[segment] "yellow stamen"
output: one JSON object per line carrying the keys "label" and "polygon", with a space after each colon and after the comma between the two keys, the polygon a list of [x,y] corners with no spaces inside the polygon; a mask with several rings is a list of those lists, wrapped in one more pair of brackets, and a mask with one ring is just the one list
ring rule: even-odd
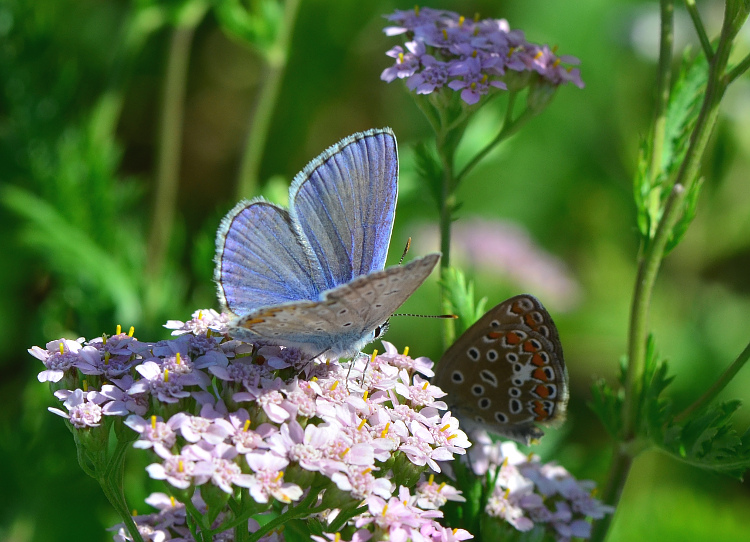
{"label": "yellow stamen", "polygon": [[442,32],[445,41],[446,40],[447,42],[448,38],[448,34],[446,29],[443,29]]}
{"label": "yellow stamen", "polygon": [[181,359],[180,352],[177,352],[175,356],[176,360],[176,364],[179,365],[181,364]]}
{"label": "yellow stamen", "polygon": [[175,507],[176,505],[176,501],[174,497],[175,496],[170,496],[170,502],[172,507]]}
{"label": "yellow stamen", "polygon": [[459,528],[453,528],[452,533],[453,531],[454,536],[457,533],[458,529]]}
{"label": "yellow stamen", "polygon": [[136,509],[133,509],[131,514],[133,517],[137,517],[138,515],[138,513]]}
{"label": "yellow stamen", "polygon": [[369,390],[365,390],[365,391],[362,398],[366,401],[369,395]]}
{"label": "yellow stamen", "polygon": [[406,346],[404,349],[403,356],[408,356],[409,352],[409,346]]}
{"label": "yellow stamen", "polygon": [[121,325],[119,323],[116,327],[116,331],[115,335],[120,335],[122,331]]}
{"label": "yellow stamen", "polygon": [[447,437],[448,442],[449,441],[457,437],[457,435],[455,434],[453,434]]}
{"label": "yellow stamen", "polygon": [[363,428],[366,422],[366,421],[364,418],[359,425],[357,429],[360,430]]}
{"label": "yellow stamen", "polygon": [[88,391],[88,383],[86,379],[85,378],[82,382],[83,391],[86,392]]}
{"label": "yellow stamen", "polygon": [[129,330],[128,335],[129,337],[133,337],[134,333],[134,326],[131,326]]}
{"label": "yellow stamen", "polygon": [[385,427],[381,433],[381,438],[385,438],[388,433],[390,422],[388,422]]}
{"label": "yellow stamen", "polygon": [[107,339],[107,338],[106,334],[103,334],[102,337],[103,341],[103,345],[106,345]]}
{"label": "yellow stamen", "polygon": [[480,19],[480,15],[477,11],[476,13],[475,11],[474,20],[475,23],[479,21]]}
{"label": "yellow stamen", "polygon": [[438,492],[439,492],[446,486],[446,482],[442,482],[439,486],[438,488]]}
{"label": "yellow stamen", "polygon": [[314,376],[311,380],[312,381],[317,382],[318,380],[318,378]]}
{"label": "yellow stamen", "polygon": [[460,15],[458,23],[459,27],[463,26],[463,25],[465,21],[465,17],[462,15]]}
{"label": "yellow stamen", "polygon": [[152,429],[156,430],[157,418],[155,415],[152,415],[151,418],[151,425]]}
{"label": "yellow stamen", "polygon": [[363,475],[370,474],[368,473],[372,472],[372,468],[369,467],[365,469],[362,472]]}
{"label": "yellow stamen", "polygon": [[377,356],[378,352],[378,350],[376,349],[374,349],[372,354],[371,357],[370,363],[374,363],[375,357]]}
{"label": "yellow stamen", "polygon": [[488,75],[486,74],[484,74],[482,79],[481,82],[485,85],[488,79]]}
{"label": "yellow stamen", "polygon": [[504,498],[507,499],[508,499],[510,493],[510,489],[508,488],[507,488],[504,494]]}
{"label": "yellow stamen", "polygon": [[339,382],[337,379],[333,384],[330,389],[330,391],[335,391],[335,390],[338,386]]}
{"label": "yellow stamen", "polygon": [[472,53],[472,58],[476,58],[478,55],[478,53],[475,49]]}
{"label": "yellow stamen", "polygon": [[557,67],[560,65],[560,59],[558,58],[557,57],[553,63],[552,67],[556,68]]}
{"label": "yellow stamen", "polygon": [[199,312],[198,319],[198,320],[202,320],[203,316],[203,313],[201,309]]}
{"label": "yellow stamen", "polygon": [[470,85],[470,87],[472,90],[476,90],[476,82],[472,82]]}
{"label": "yellow stamen", "polygon": [[434,481],[434,474],[430,474],[428,481],[428,485],[432,485]]}
{"label": "yellow stamen", "polygon": [[440,428],[441,433],[446,431],[450,428],[450,424],[447,424]]}
{"label": "yellow stamen", "polygon": [[179,460],[178,463],[178,472],[180,472],[180,473],[184,472],[184,465],[183,460]]}
{"label": "yellow stamen", "polygon": [[332,542],[340,542],[341,538],[341,536],[340,532],[336,532],[338,533],[335,533],[334,541]]}
{"label": "yellow stamen", "polygon": [[397,62],[400,64],[404,62],[404,54],[402,53],[398,53]]}
{"label": "yellow stamen", "polygon": [[388,504],[386,503],[382,512],[382,516],[385,517],[386,514],[388,509]]}
{"label": "yellow stamen", "polygon": [[551,53],[556,53],[558,49],[558,45],[554,45],[551,50],[553,52]]}
{"label": "yellow stamen", "polygon": [[509,463],[509,458],[506,457],[503,461],[502,465],[500,466],[503,468],[507,467]]}
{"label": "yellow stamen", "polygon": [[418,5],[415,5],[414,9],[416,17],[417,15],[418,17],[420,9]]}
{"label": "yellow stamen", "polygon": [[164,375],[164,379],[163,380],[165,383],[168,382],[169,378],[169,369],[165,369]]}
{"label": "yellow stamen", "polygon": [[251,424],[251,420],[248,419],[244,424],[243,431],[246,432],[249,430]]}
{"label": "yellow stamen", "polygon": [[534,57],[535,60],[537,60],[543,56],[543,52],[542,51],[538,51],[536,55]]}
{"label": "yellow stamen", "polygon": [[425,390],[428,388],[429,384],[429,382],[425,382],[422,389]]}
{"label": "yellow stamen", "polygon": [[281,480],[282,479],[284,475],[284,471],[279,471],[278,475],[275,477],[274,482],[277,482]]}
{"label": "yellow stamen", "polygon": [[342,459],[349,453],[350,449],[351,448],[347,448],[338,454]]}
{"label": "yellow stamen", "polygon": [[533,452],[529,452],[527,455],[527,462],[531,462],[533,458],[534,455]]}
{"label": "yellow stamen", "polygon": [[60,354],[64,354],[64,343],[61,341],[59,344],[59,348]]}
{"label": "yellow stamen", "polygon": [[108,363],[111,357],[111,353],[109,352],[105,352],[104,361],[105,365],[108,365]]}

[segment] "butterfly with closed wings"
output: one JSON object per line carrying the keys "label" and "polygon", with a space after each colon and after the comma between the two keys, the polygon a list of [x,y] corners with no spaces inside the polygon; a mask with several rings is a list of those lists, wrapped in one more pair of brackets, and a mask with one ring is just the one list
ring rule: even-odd
{"label": "butterfly with closed wings", "polygon": [[450,409],[471,426],[476,426],[528,445],[531,441],[540,439],[544,433],[534,423],[553,424],[564,420],[568,397],[568,378],[557,328],[543,305],[533,296],[525,294],[510,298],[490,310],[459,337],[445,353],[438,364],[433,382],[449,394],[445,399]]}
{"label": "butterfly with closed wings", "polygon": [[288,209],[260,199],[239,202],[223,219],[218,231],[215,276],[221,306],[236,316],[229,324],[229,335],[245,342],[296,348],[310,359],[322,355],[328,358],[351,357],[384,332],[389,318],[424,281],[438,262],[440,254],[430,254],[401,266],[384,268],[394,220],[397,195],[398,167],[396,140],[391,130],[387,128],[353,134],[331,147],[307,165],[295,178],[290,188]]}

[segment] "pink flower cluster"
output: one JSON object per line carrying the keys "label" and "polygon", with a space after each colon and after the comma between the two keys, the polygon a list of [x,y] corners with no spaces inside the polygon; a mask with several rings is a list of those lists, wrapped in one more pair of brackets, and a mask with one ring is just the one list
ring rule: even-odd
{"label": "pink flower cluster", "polygon": [[396,61],[393,65],[382,72],[381,79],[389,83],[397,78],[406,80],[407,87],[419,94],[430,94],[447,86],[454,91],[460,91],[462,100],[468,104],[475,104],[494,89],[519,89],[534,81],[553,88],[568,82],[583,88],[579,69],[571,67],[580,61],[573,56],[558,56],[546,45],[538,45],[526,41],[522,30],[511,30],[505,19],[468,20],[455,12],[417,7],[407,11],[397,10],[386,18],[395,25],[384,29],[387,36],[405,35],[407,40],[404,46],[396,46],[386,53]]}
{"label": "pink flower cluster", "polygon": [[591,534],[591,525],[587,519],[599,519],[613,512],[613,508],[605,505],[593,497],[594,481],[577,480],[563,467],[552,463],[544,464],[533,454],[525,455],[518,450],[515,442],[493,442],[486,433],[480,432],[473,435],[474,446],[469,453],[470,463],[475,474],[483,478],[488,474],[492,485],[489,489],[490,496],[484,511],[490,516],[502,519],[520,531],[529,531],[537,525],[541,525],[553,534],[558,542],[567,542],[574,538],[589,538]]}
{"label": "pink flower cluster", "polygon": [[[206,506],[214,511],[210,524],[201,526],[218,535],[228,525],[238,525],[237,510],[247,510],[248,529],[259,529],[252,516],[275,509],[296,518],[317,517],[337,541],[342,535],[365,541],[375,533],[396,540],[450,541],[470,538],[468,531],[447,529],[435,521],[443,516],[439,509],[447,500],[463,501],[460,492],[448,485],[434,482],[429,473],[442,471],[439,463],[463,454],[471,444],[440,398],[446,394],[423,377],[432,376],[432,362],[425,358],[413,359],[384,341],[385,353],[375,356],[359,356],[348,368],[337,363],[302,360],[297,352],[281,347],[255,347],[225,337],[226,318],[213,311],[197,311],[189,322],[168,322],[176,339],[151,343],[139,341],[130,334],[121,333],[88,341],[62,339],[28,351],[46,364],[38,380],[52,383],[66,410],[52,409],[81,431],[96,431],[117,418],[138,434],[134,447],[153,451],[157,460],[146,468],[150,477],[167,482],[175,494],[191,500],[187,515]],[[154,540],[182,537],[187,530],[185,504],[156,496],[154,502],[161,512],[135,518],[144,539]],[[129,540],[123,526],[117,526],[116,540]],[[253,504],[237,502],[244,494]],[[217,501],[227,509],[216,514]]]}

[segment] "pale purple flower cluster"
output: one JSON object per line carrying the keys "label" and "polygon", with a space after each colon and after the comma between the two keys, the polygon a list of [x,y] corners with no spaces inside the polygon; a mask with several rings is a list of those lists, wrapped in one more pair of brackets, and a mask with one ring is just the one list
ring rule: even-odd
{"label": "pale purple flower cluster", "polygon": [[398,79],[405,79],[407,87],[418,94],[430,94],[445,87],[461,92],[461,99],[468,104],[476,104],[481,98],[496,89],[519,89],[535,81],[553,88],[565,83],[572,83],[582,89],[584,85],[578,68],[573,68],[580,60],[571,56],[558,56],[546,45],[539,45],[526,41],[523,31],[510,29],[508,22],[503,19],[468,20],[455,12],[417,7],[407,11],[397,10],[386,18],[395,25],[384,29],[387,36],[404,35],[407,40],[403,46],[396,46],[385,54],[395,59],[394,64],[382,72],[381,79],[388,82]]}
{"label": "pale purple flower cluster", "polygon": [[[442,471],[439,463],[463,454],[471,444],[455,418],[445,412],[444,392],[419,375],[432,376],[432,362],[426,358],[413,359],[384,341],[385,353],[372,357],[360,355],[349,368],[338,363],[303,360],[297,352],[283,347],[255,347],[223,336],[226,320],[215,311],[197,311],[189,322],[168,322],[177,338],[153,343],[137,341],[132,332],[88,340],[57,340],[28,351],[46,365],[38,380],[51,382],[66,410],[49,409],[67,418],[76,429],[109,436],[109,423],[118,418],[139,435],[133,446],[151,450],[157,460],[146,468],[149,475],[172,486],[172,494],[192,498],[192,508],[226,506],[226,512],[214,515],[208,528],[221,532],[223,520],[237,526],[237,496],[246,494],[253,506],[244,503],[250,531],[258,528],[251,515],[281,508],[291,510],[303,499],[325,525],[337,521],[336,540],[341,540],[341,532],[355,540],[365,540],[377,532],[394,540],[450,541],[472,538],[469,532],[444,528],[436,520],[442,517],[441,507],[447,500],[462,501],[461,493],[449,485],[434,482],[429,473]],[[187,533],[185,504],[157,495],[149,502],[161,511],[134,519],[145,540],[161,540],[184,537]],[[118,526],[115,540],[129,540],[125,527]],[[351,515],[362,504],[367,509]]]}
{"label": "pale purple flower cluster", "polygon": [[494,481],[485,511],[490,516],[503,519],[520,531],[528,531],[541,524],[553,534],[558,541],[566,542],[574,538],[589,538],[591,534],[591,523],[587,519],[600,519],[606,514],[613,512],[613,508],[603,504],[592,496],[595,484],[591,481],[577,480],[563,467],[552,463],[542,464],[537,456],[521,454],[514,441],[493,442],[485,432],[472,434],[474,446],[469,454],[470,463],[477,476],[491,475],[489,479]]}

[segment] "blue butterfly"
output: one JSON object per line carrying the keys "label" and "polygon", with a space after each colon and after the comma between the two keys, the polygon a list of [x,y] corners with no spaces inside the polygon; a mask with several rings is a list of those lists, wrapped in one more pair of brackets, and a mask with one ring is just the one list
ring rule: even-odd
{"label": "blue butterfly", "polygon": [[236,316],[230,323],[229,335],[246,342],[294,347],[311,358],[324,354],[329,358],[350,357],[384,333],[389,317],[424,281],[438,262],[440,254],[431,254],[404,265],[384,268],[394,220],[397,195],[398,162],[395,136],[389,128],[353,134],[331,147],[307,165],[295,178],[290,188],[289,210],[260,199],[239,202],[222,221],[218,231],[215,277],[222,306]]}

